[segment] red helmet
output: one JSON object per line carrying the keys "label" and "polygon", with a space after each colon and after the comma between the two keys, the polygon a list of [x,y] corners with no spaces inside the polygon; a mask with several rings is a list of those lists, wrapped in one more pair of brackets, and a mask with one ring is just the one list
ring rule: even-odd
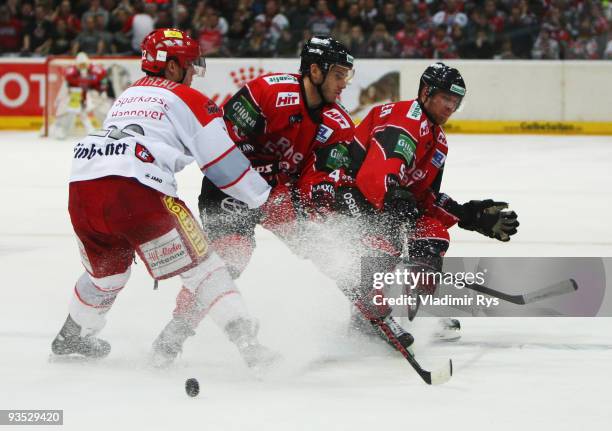
{"label": "red helmet", "polygon": [[[142,52],[142,70],[158,74],[164,70],[168,60],[173,59],[177,61],[181,67],[185,69],[192,65],[205,70],[205,63],[204,58],[200,53],[200,49],[198,43],[181,30],[167,28],[154,30],[143,39],[141,46]],[[203,75],[203,70],[197,70],[197,75]]]}

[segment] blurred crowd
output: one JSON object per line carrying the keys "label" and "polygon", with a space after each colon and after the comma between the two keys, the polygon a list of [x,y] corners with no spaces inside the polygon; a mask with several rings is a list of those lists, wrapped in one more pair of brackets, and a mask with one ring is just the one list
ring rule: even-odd
{"label": "blurred crowd", "polygon": [[81,51],[91,55],[140,55],[140,42],[152,29],[175,26],[188,32],[198,40],[204,53],[210,57],[297,57],[305,41],[315,34],[329,34],[345,43],[357,58],[585,59],[612,59],[612,0],[285,0],[205,0],[195,1],[179,0],[175,9],[171,0],[93,0],[89,1],[7,0],[0,7],[0,54],[28,56],[73,55]]}

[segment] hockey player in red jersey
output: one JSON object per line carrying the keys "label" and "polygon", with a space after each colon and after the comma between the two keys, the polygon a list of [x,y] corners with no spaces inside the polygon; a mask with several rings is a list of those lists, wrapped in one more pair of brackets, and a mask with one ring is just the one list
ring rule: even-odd
{"label": "hockey player in red jersey", "polygon": [[[354,126],[350,117],[337,100],[353,75],[353,58],[344,45],[330,37],[314,36],[304,45],[301,55],[300,74],[270,74],[261,76],[249,82],[224,104],[223,110],[225,121],[234,141],[273,188],[269,202],[258,212],[246,211],[241,204],[226,195],[207,179],[203,180],[199,204],[205,227],[219,253],[227,263],[233,275],[237,277],[247,265],[255,245],[254,228],[259,223],[290,243],[295,232],[296,206],[308,213],[312,199],[332,203],[335,195],[327,175],[348,161],[348,147],[353,138]],[[298,183],[300,177],[307,178]]]}
{"label": "hockey player in red jersey", "polygon": [[89,117],[90,113],[102,120],[110,105],[107,99],[108,79],[106,70],[101,66],[92,64],[86,54],[82,52],[76,55],[75,65],[65,69],[64,74],[65,87],[61,90],[64,94],[57,99],[57,111],[56,120],[51,129],[51,136],[61,139],[68,137],[74,127],[77,115],[88,133],[92,132],[94,128]]}
{"label": "hockey player in red jersey", "polygon": [[74,149],[69,191],[69,211],[85,271],[75,284],[66,321],[51,346],[55,355],[77,354],[87,357],[104,357],[109,353],[111,344],[95,336],[105,325],[106,315],[128,280],[133,259],[137,253],[152,277],[157,281],[180,274],[185,291],[190,293],[188,301],[178,302],[171,324],[154,344],[154,362],[159,366],[175,358],[184,342],[204,315],[209,314],[237,346],[248,365],[254,366],[274,360],[275,355],[257,342],[256,326],[226,268],[188,208],[177,196],[174,174],[195,160],[210,181],[250,208],[260,207],[266,200],[271,189],[264,179],[252,169],[250,162],[237,148],[227,133],[225,124],[215,104],[190,86],[194,75],[204,76],[205,65],[197,43],[180,30],[160,28],[150,33],[142,42],[142,70],[147,74],[119,96],[108,113],[102,129],[94,132],[79,142]]}
{"label": "hockey player in red jersey", "polygon": [[[342,44],[329,37],[312,37],[301,52],[300,74],[267,74],[250,81],[222,106],[224,119],[232,137],[257,170],[273,188],[267,203],[257,210],[251,210],[209,179],[203,180],[199,204],[204,228],[212,241],[212,245],[228,266],[233,278],[238,277],[247,265],[255,246],[255,228],[258,223],[273,232],[290,246],[302,243],[297,228],[299,218],[317,217],[317,210],[331,206],[335,201],[334,186],[328,174],[348,162],[348,147],[353,138],[354,126],[348,114],[336,101],[353,75],[353,58]],[[183,288],[176,303],[188,303],[192,293]],[[159,337],[165,337],[165,329]]]}
{"label": "hockey player in red jersey", "polygon": [[[388,104],[374,107],[356,129],[353,154],[361,154],[351,161],[356,167],[356,181],[353,187],[340,188],[338,195],[341,211],[353,217],[358,213],[366,219],[366,240],[371,255],[386,256],[389,266],[377,270],[389,271],[400,262],[400,254],[406,255],[413,270],[441,271],[443,257],[449,245],[448,229],[456,223],[463,229],[472,230],[501,241],[509,241],[519,225],[515,212],[507,210],[508,203],[491,200],[473,200],[461,205],[440,191],[448,145],[443,126],[460,106],[466,93],[466,86],[458,70],[436,62],[427,68],[421,77],[417,99]],[[400,233],[406,226],[409,234],[407,238]],[[436,286],[420,286],[426,290],[433,290]],[[445,322],[456,327],[458,322]],[[349,204],[353,205],[353,210],[349,211]]]}

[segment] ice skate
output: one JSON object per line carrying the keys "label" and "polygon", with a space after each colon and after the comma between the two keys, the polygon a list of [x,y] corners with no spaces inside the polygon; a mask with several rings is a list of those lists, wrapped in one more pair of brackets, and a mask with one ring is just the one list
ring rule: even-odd
{"label": "ice skate", "polygon": [[106,357],[110,353],[111,347],[107,341],[91,336],[81,336],[81,326],[74,321],[69,314],[59,333],[53,341],[51,346],[53,354],[58,356],[77,355],[85,358],[98,359]]}
{"label": "ice skate", "polygon": [[248,367],[257,371],[264,371],[268,369],[278,362],[281,358],[280,354],[260,344],[257,339],[258,325],[255,321],[244,319],[237,319],[228,323],[224,329],[230,341],[234,343],[242,357]]}
{"label": "ice skate", "polygon": [[157,368],[164,368],[170,366],[181,352],[184,343],[189,336],[195,335],[194,331],[183,318],[173,318],[166,326],[154,341],[152,351],[149,360],[150,365]]}
{"label": "ice skate", "polygon": [[461,326],[459,320],[451,318],[443,318],[438,321],[439,328],[434,334],[434,339],[437,341],[451,342],[459,340],[461,336]]}

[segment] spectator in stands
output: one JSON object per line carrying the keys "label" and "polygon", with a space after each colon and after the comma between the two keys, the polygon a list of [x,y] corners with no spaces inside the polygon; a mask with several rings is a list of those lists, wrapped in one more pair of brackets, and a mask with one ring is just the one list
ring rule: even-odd
{"label": "spectator in stands", "polygon": [[600,59],[598,40],[594,37],[591,28],[593,23],[586,17],[581,23],[579,33],[575,40],[571,40],[568,45],[566,59]]}
{"label": "spectator in stands", "polygon": [[60,18],[55,21],[54,29],[52,35],[52,41],[49,53],[53,55],[69,55],[70,51],[73,41],[73,37],[71,33],[68,28],[67,22],[64,19]]}
{"label": "spectator in stands", "polygon": [[0,45],[0,54],[13,53],[19,52],[22,46],[22,37],[23,27],[21,22],[12,15],[7,5],[0,5],[0,37],[2,41]]}
{"label": "spectator in stands", "polygon": [[316,35],[329,35],[334,27],[336,22],[336,18],[329,9],[328,4],[326,0],[318,0],[317,3],[316,11],[310,19],[308,23],[309,30]]}
{"label": "spectator in stands", "polygon": [[374,27],[377,21],[379,13],[376,4],[376,0],[365,0],[365,3],[361,10],[361,16],[363,20],[363,28],[365,33],[369,33],[374,31]]}
{"label": "spectator in stands", "polygon": [[199,32],[197,40],[199,41],[201,52],[206,56],[210,57],[221,56],[224,51],[224,37],[219,26],[219,16],[217,11],[211,8],[201,19],[203,24]]}
{"label": "spectator in stands", "polygon": [[81,22],[79,18],[72,12],[71,2],[67,0],[63,0],[58,6],[51,20],[57,25],[58,20],[63,20],[67,27],[67,31],[74,37],[80,32],[81,28]]}
{"label": "spectator in stands", "polygon": [[534,42],[533,35],[536,27],[529,17],[529,16],[521,13],[521,9],[518,4],[514,4],[511,9],[510,15],[505,24],[505,33],[509,39],[513,53],[520,58],[529,58],[531,54],[531,50]]}
{"label": "spectator in stands", "polygon": [[330,7],[331,12],[333,13],[337,20],[344,19],[348,18],[348,12],[350,5],[349,0],[338,0],[331,2]]}
{"label": "spectator in stands", "polygon": [[107,55],[113,53],[112,49],[113,37],[111,33],[107,31],[106,26],[106,21],[104,15],[98,13],[95,17],[96,30],[98,37],[102,43],[101,47],[101,51],[98,52],[98,55]]}
{"label": "spectator in stands", "polygon": [[30,53],[39,56],[43,56],[48,54],[52,41],[53,25],[47,17],[48,13],[46,7],[39,3],[34,9],[34,19],[24,30],[23,46],[22,51],[25,53]]}
{"label": "spectator in stands", "polygon": [[560,50],[558,42],[554,39],[550,37],[550,31],[543,27],[532,49],[532,58],[536,59],[549,60],[558,60],[560,57]]}
{"label": "spectator in stands", "polygon": [[458,57],[457,53],[457,49],[452,38],[448,35],[447,26],[443,24],[436,27],[433,36],[431,40],[431,46],[433,50],[433,58],[440,59],[450,59]]}
{"label": "spectator in stands", "polygon": [[341,42],[347,47],[351,44],[350,26],[349,22],[347,18],[343,18],[338,21],[332,33],[332,37],[337,40]]}
{"label": "spectator in stands", "polygon": [[501,49],[500,53],[494,57],[495,59],[506,60],[511,60],[518,59],[518,58],[514,53],[512,48],[512,44],[510,39],[506,37],[502,40]]}
{"label": "spectator in stands", "polygon": [[374,29],[366,45],[366,56],[372,58],[393,58],[398,56],[399,52],[398,45],[395,39],[391,37],[383,23],[375,24]]}
{"label": "spectator in stands", "polygon": [[294,39],[293,34],[289,29],[284,29],[276,43],[276,56],[286,58],[296,57],[298,55],[296,47],[297,45]]}
{"label": "spectator in stands", "polygon": [[364,33],[362,27],[359,25],[353,25],[351,28],[351,35],[350,39],[349,50],[353,56],[358,57],[364,57],[366,54],[366,41]]}
{"label": "spectator in stands", "polygon": [[485,29],[481,28],[482,29],[477,30],[476,36],[474,40],[467,43],[465,49],[466,57],[476,59],[492,59],[494,52],[494,45],[490,40]]}
{"label": "spectator in stands", "polygon": [[609,33],[608,36],[608,41],[605,49],[603,58],[608,60],[612,60],[612,33]]}
{"label": "spectator in stands", "polygon": [[265,12],[256,16],[255,19],[263,22],[271,38],[276,42],[280,39],[281,32],[289,27],[289,21],[286,16],[279,12],[279,7],[276,0],[267,0],[265,6]]}
{"label": "spectator in stands", "polygon": [[195,39],[196,32],[195,32],[190,14],[187,8],[184,4],[177,4],[177,17],[176,15],[177,22],[177,28],[183,31]]}
{"label": "spectator in stands", "polygon": [[82,20],[86,20],[90,16],[94,17],[94,20],[96,20],[96,17],[100,15],[103,16],[104,24],[105,28],[108,23],[109,19],[109,12],[101,6],[100,0],[91,0],[89,9],[82,15]]}
{"label": "spectator in stands", "polygon": [[109,27],[109,31],[113,34],[113,39],[112,43],[113,47],[113,52],[119,55],[132,55],[131,42],[131,16],[130,11],[123,6],[119,6],[113,10],[110,18]]}
{"label": "spectator in stands", "polygon": [[460,3],[455,0],[447,0],[444,8],[435,13],[432,18],[432,21],[435,26],[446,25],[448,29],[451,29],[453,25],[458,25],[461,27],[465,27],[468,21],[468,17],[460,9]]}
{"label": "spectator in stands", "polygon": [[411,21],[417,21],[419,17],[415,4],[412,0],[403,0],[403,1],[398,14],[398,18],[404,23]]}
{"label": "spectator in stands", "polygon": [[503,11],[497,8],[496,1],[494,0],[485,0],[484,13],[486,19],[490,29],[492,31],[496,34],[498,34],[502,32],[504,28],[504,23],[505,19]]}
{"label": "spectator in stands", "polygon": [[100,55],[105,51],[104,43],[105,42],[98,37],[94,15],[90,15],[82,20],[83,27],[81,31],[74,40],[71,51],[73,56],[80,52],[84,52],[89,55]]}
{"label": "spectator in stands", "polygon": [[287,13],[287,17],[290,23],[290,30],[293,34],[294,39],[300,38],[304,31],[308,26],[309,19],[314,14],[314,10],[311,6],[311,0],[298,0],[297,5],[290,7]]}
{"label": "spectator in stands", "polygon": [[361,15],[361,11],[357,2],[352,2],[349,6],[347,14],[347,18],[351,27],[358,26],[363,30],[365,27],[365,22]]}
{"label": "spectator in stands", "polygon": [[421,42],[417,36],[417,28],[414,20],[409,20],[404,24],[404,28],[398,32],[395,36],[399,46],[399,51],[402,58],[424,58]]}
{"label": "spectator in stands", "polygon": [[255,20],[249,33],[239,48],[239,55],[243,57],[270,57],[273,55],[275,47],[274,41],[267,31],[263,22]]}
{"label": "spectator in stands", "polygon": [[382,12],[377,21],[383,23],[390,34],[394,35],[403,28],[403,24],[398,18],[396,7],[394,3],[389,2],[384,4]]}
{"label": "spectator in stands", "polygon": [[154,3],[148,3],[144,5],[138,3],[135,8],[135,14],[132,21],[132,37],[131,44],[132,50],[135,55],[141,55],[141,50],[140,45],[145,36],[149,34],[154,28],[154,20],[157,10],[157,5]]}

